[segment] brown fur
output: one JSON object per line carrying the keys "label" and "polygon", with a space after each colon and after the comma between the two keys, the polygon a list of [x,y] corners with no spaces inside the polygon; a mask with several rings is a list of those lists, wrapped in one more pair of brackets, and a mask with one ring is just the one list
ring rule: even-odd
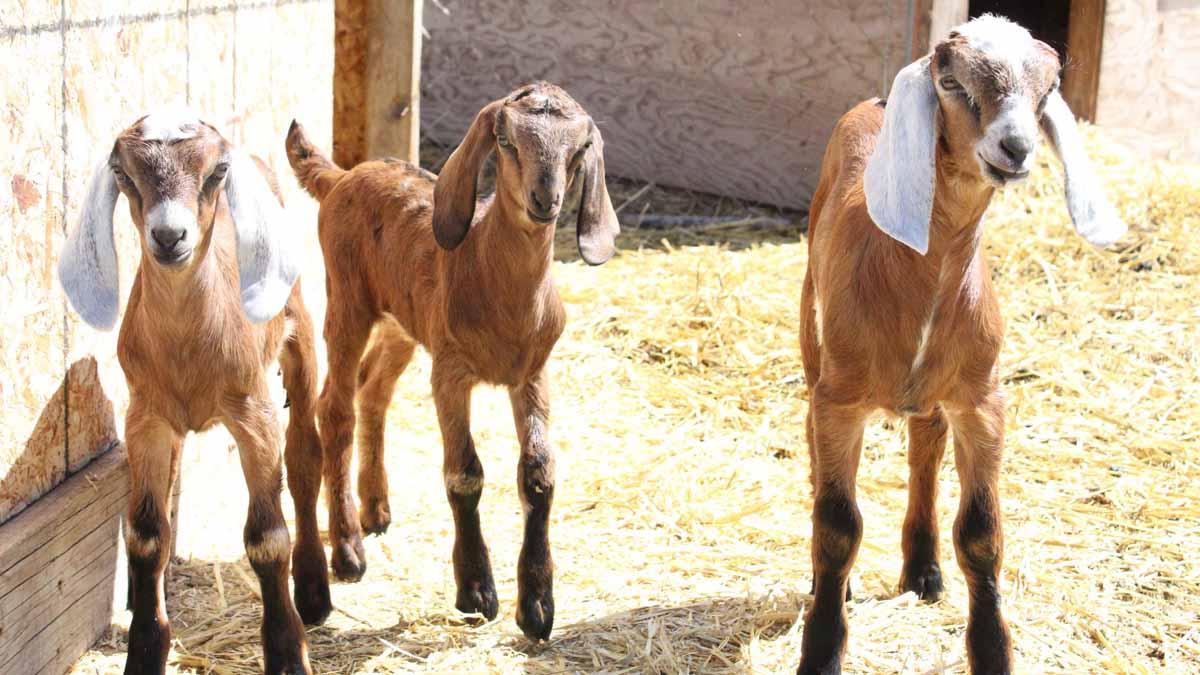
{"label": "brown fur", "polygon": [[[117,184],[127,197],[143,250],[120,331],[117,351],[131,394],[125,429],[131,480],[128,549],[131,568],[133,612],[126,672],[164,672],[170,633],[163,594],[163,574],[170,551],[169,497],[185,434],[223,423],[237,441],[251,501],[243,539],[262,587],[264,652],[267,673],[310,673],[301,619],[318,624],[331,610],[325,559],[316,523],[316,503],[320,486],[320,443],[315,426],[316,364],[311,321],[296,283],[284,311],[265,324],[253,325],[240,306],[234,227],[219,179],[205,185],[227,144],[214,129],[204,126],[195,138],[166,143],[142,140],[137,123],[117,138],[112,162],[121,169]],[[143,235],[145,216],[161,199],[196,205],[200,236],[188,261],[173,268],[160,265]],[[289,541],[280,503],[282,472],[278,426],[267,383],[268,366],[278,359],[291,405],[285,445],[289,484],[297,509],[297,540],[292,556],[297,610],[287,592]],[[260,160],[256,162],[274,189],[274,177]]]}
{"label": "brown fur", "polygon": [[[325,334],[329,349],[329,371],[319,408],[329,494],[333,567],[339,578],[358,579],[365,569],[360,528],[380,533],[390,522],[382,444],[384,420],[396,378],[403,372],[417,344],[424,346],[433,358],[432,387],[444,444],[444,476],[457,530],[453,554],[459,609],[493,618],[498,610],[488,553],[477,518],[483,473],[469,430],[470,392],[478,382],[508,387],[521,446],[519,489],[527,512],[525,538],[518,570],[519,594],[517,621],[529,637],[547,638],[553,621],[548,522],[554,486],[552,449],[547,438],[548,396],[544,367],[566,320],[551,274],[553,235],[564,195],[578,179],[584,182],[579,221],[580,248],[586,260],[596,265],[610,257],[617,225],[604,183],[602,140],[590,118],[563,90],[539,82],[485,106],[439,177],[401,161],[369,161],[346,171],[336,167],[313,147],[295,123],[287,139],[288,154],[299,181],[320,201],[319,234],[326,265],[329,298]],[[356,399],[359,415],[361,514],[355,519],[349,472]],[[476,204],[476,184],[481,162],[493,151],[498,152],[496,196]]]}
{"label": "brown fur", "polygon": [[[1003,442],[1004,404],[996,369],[1004,325],[980,244],[982,217],[994,190],[974,156],[973,146],[994,113],[994,96],[1017,85],[987,76],[996,70],[954,38],[938,47],[932,68],[934,81],[953,70],[975,100],[941,91],[934,202],[928,253],[923,256],[892,239],[874,225],[866,208],[863,173],[883,124],[884,102],[863,101],[838,121],[827,149],[810,214],[808,269],[801,296],[801,351],[811,401],[806,426],[814,491],[813,529],[814,601],[806,618],[800,673],[838,673],[847,631],[844,603],[847,580],[862,534],[862,520],[855,501],[855,481],[866,415],[877,409],[908,417],[910,493],[903,534],[902,589],[933,601],[942,591],[936,516],[937,473],[950,428],[954,430],[955,459],[963,493],[953,538],[971,593],[968,650],[973,673],[1011,671],[1008,630],[1000,613],[997,581],[1002,551],[997,481]],[[1057,63],[1033,66],[1024,85],[1048,91]],[[929,326],[923,351],[920,346],[927,321]]]}

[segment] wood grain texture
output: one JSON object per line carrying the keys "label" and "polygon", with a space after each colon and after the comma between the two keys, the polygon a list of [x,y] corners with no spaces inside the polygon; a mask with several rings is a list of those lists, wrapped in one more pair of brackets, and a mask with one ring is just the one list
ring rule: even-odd
{"label": "wood grain texture", "polygon": [[1160,9],[1156,0],[1107,0],[1097,104],[1096,122],[1139,151],[1179,161],[1200,162],[1200,127],[1195,123],[1200,114],[1200,28],[1200,8],[1186,6],[1175,9]]}
{"label": "wood grain texture", "polygon": [[1071,0],[1067,45],[1067,66],[1064,70],[1062,85],[1063,96],[1076,116],[1087,121],[1095,121],[1105,18],[1106,0]]}
{"label": "wood grain texture", "polygon": [[333,84],[334,122],[333,160],[339,164],[348,167],[373,157],[396,156],[416,161],[418,148],[420,59],[422,0],[337,0],[335,7],[335,75]]}
{"label": "wood grain texture", "polygon": [[904,60],[907,6],[903,0],[730,3],[713,0],[665,0],[661,2],[521,3],[500,0],[444,1],[448,14],[429,8],[424,19],[429,33],[424,52],[422,124],[424,133],[442,142],[456,144],[480,107],[525,82],[544,78],[563,86],[594,116],[606,140],[606,163],[613,174],[799,208],[806,205],[818,176],[820,159],[833,124],[854,102],[884,93]]}
{"label": "wood grain texture", "polygon": [[60,673],[66,670],[78,655],[109,627],[112,613],[114,584],[123,573],[118,564],[121,520],[127,498],[128,480],[124,448],[115,449],[103,455],[0,528],[0,673]]}

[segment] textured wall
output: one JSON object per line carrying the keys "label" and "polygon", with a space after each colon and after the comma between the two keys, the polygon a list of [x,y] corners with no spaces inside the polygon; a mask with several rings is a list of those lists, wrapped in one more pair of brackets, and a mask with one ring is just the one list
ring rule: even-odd
{"label": "textured wall", "polygon": [[[330,137],[330,98],[333,52],[333,0],[133,0],[119,3],[100,0],[5,0],[0,3],[0,148],[0,287],[0,517],[2,521],[113,444],[120,433],[127,393],[115,357],[116,334],[92,331],[69,312],[53,272],[67,223],[75,224],[90,170],[108,154],[115,135],[151,108],[174,102],[187,102],[233,141],[264,157],[280,173],[290,211],[311,225],[316,209],[288,177],[282,141],[291,118],[298,117],[326,146]],[[136,240],[124,201],[119,201],[115,226],[121,259],[122,297],[126,295],[138,261]]]}
{"label": "textured wall", "polygon": [[681,0],[516,2],[512,0],[444,0],[426,8],[421,132],[444,142],[457,143],[479,107],[529,80],[544,79],[563,85],[597,119],[606,141],[606,163],[613,174],[791,206],[805,206],[815,186],[821,156],[834,122],[855,102],[884,92],[906,57],[907,0],[771,0],[767,1]]}
{"label": "textured wall", "polygon": [[1107,0],[1098,99],[1097,122],[1138,150],[1177,160],[1200,162],[1200,127],[1195,123],[1200,114],[1200,0]]}

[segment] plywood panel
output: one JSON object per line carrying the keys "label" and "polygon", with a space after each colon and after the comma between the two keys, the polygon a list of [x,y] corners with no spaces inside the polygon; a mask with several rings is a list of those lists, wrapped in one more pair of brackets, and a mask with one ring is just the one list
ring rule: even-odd
{"label": "plywood panel", "polygon": [[715,0],[623,3],[613,0],[576,7],[567,15],[548,3],[519,3],[501,0],[444,3],[449,15],[430,7],[424,16],[430,39],[425,42],[422,90],[422,132],[444,142],[456,143],[481,105],[530,80],[546,79],[562,85],[592,113],[604,134],[611,173],[792,206],[805,205],[817,180],[820,157],[835,120],[858,100],[883,93],[905,57],[906,3],[897,1],[723,3]]}
{"label": "plywood panel", "polygon": [[5,102],[0,111],[0,219],[0,295],[4,308],[0,315],[0,523],[61,480],[66,473],[65,412],[62,399],[64,332],[64,307],[54,276],[53,259],[63,239],[62,215],[61,88],[59,81],[46,77],[44,64],[61,63],[61,39],[57,34],[39,33],[0,41],[0,63],[5,64],[0,87]]}
{"label": "plywood panel", "polygon": [[1195,123],[1200,111],[1200,6],[1160,10],[1156,0],[1107,0],[1096,121],[1139,150],[1177,160],[1200,162],[1200,128]]}

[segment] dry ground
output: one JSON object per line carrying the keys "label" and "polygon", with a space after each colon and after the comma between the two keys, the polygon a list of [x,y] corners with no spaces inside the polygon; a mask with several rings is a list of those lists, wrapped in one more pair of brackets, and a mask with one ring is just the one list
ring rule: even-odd
{"label": "dry ground", "polygon": [[[475,438],[489,478],[482,509],[502,606],[498,621],[474,628],[453,611],[452,528],[440,477],[440,442],[428,389],[429,359],[421,354],[402,378],[390,412],[388,436],[393,524],[386,536],[367,539],[369,569],[362,583],[334,585],[335,615],[309,635],[313,667],[320,673],[381,672],[790,672],[797,662],[809,574],[810,497],[802,425],[807,403],[797,347],[797,304],[807,250],[795,231],[751,222],[690,231],[628,233],[619,256],[601,269],[560,261],[554,270],[571,318],[553,359],[553,428],[560,463],[553,526],[558,616],[551,642],[531,646],[512,621],[521,514],[515,490],[516,447],[506,395],[481,388],[474,401]],[[1134,230],[1121,253],[1094,251],[1070,232],[1055,164],[994,203],[987,218],[987,253],[1009,326],[1001,367],[1010,401],[1003,500],[1007,543],[1002,585],[1020,673],[1195,672],[1200,669],[1200,528],[1196,498],[1200,469],[1200,352],[1196,336],[1200,323],[1200,170],[1150,164],[1094,139],[1105,176]],[[949,532],[959,491],[950,456],[941,474],[945,598],[932,606],[896,592],[906,479],[903,425],[880,419],[869,428],[858,485],[866,532],[856,567],[847,673],[962,673],[966,588],[953,560]],[[192,444],[185,472],[182,552],[167,592],[176,633],[172,667],[186,672],[259,673],[258,605],[240,543],[245,491],[226,441]],[[74,673],[120,672],[128,615],[120,615],[111,635],[79,662]],[[735,204],[705,203],[706,212],[763,214]],[[626,210],[641,211],[646,200],[668,200],[656,188],[636,197]],[[625,185],[613,200],[622,203],[641,188]],[[559,251],[570,260],[570,233],[563,233]],[[320,279],[307,281],[310,298],[320,295]]]}

